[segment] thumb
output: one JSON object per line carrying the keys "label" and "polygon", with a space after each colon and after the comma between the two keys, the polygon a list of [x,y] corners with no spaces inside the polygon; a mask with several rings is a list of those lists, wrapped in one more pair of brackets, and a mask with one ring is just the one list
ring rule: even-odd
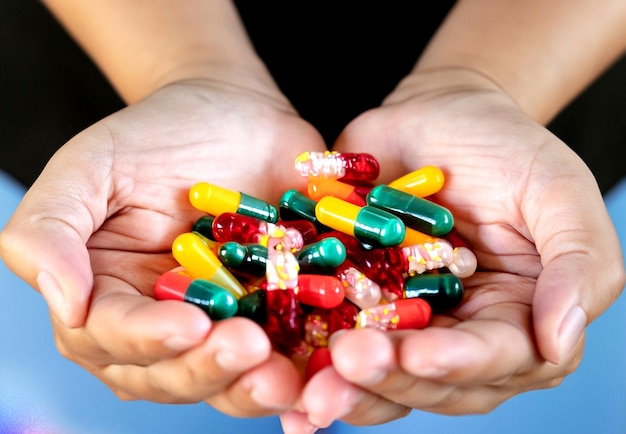
{"label": "thumb", "polygon": [[624,263],[617,235],[601,201],[599,200],[595,207],[590,204],[577,207],[574,212],[570,212],[557,235],[552,235],[544,246],[540,247],[544,263],[544,268],[537,281],[536,290],[533,302],[533,320],[539,351],[545,359],[553,363],[564,363],[583,337],[586,326],[605,311],[617,298],[624,287]]}
{"label": "thumb", "polygon": [[78,327],[84,324],[93,283],[93,276],[86,244],[95,227],[93,213],[89,211],[80,196],[85,190],[85,185],[74,185],[68,181],[71,177],[57,177],[45,172],[26,194],[13,215],[0,234],[0,256],[10,270],[40,292],[47,302],[52,313],[67,327]]}

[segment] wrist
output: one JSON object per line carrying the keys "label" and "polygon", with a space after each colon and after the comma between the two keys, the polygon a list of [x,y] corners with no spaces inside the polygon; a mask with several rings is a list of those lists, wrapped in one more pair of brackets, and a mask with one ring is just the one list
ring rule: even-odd
{"label": "wrist", "polygon": [[410,74],[403,78],[391,94],[384,100],[383,105],[395,104],[411,98],[418,94],[423,94],[430,93],[435,94],[473,92],[481,91],[500,94],[513,102],[510,95],[495,81],[480,71],[465,67],[441,67],[443,68],[421,69],[415,68]]}

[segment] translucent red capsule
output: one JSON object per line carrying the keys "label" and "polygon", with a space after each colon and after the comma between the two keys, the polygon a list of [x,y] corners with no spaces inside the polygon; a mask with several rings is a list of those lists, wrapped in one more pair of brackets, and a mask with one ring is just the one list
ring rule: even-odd
{"label": "translucent red capsule", "polygon": [[266,321],[264,325],[264,329],[270,340],[276,349],[283,354],[290,356],[295,350],[299,348],[302,340],[304,320],[304,313],[297,299],[293,289],[288,288],[284,290],[267,291],[266,296],[266,304],[267,310]]}
{"label": "translucent red capsule", "polygon": [[378,178],[380,171],[379,163],[373,155],[366,153],[341,153],[333,151],[328,151],[324,152],[305,152],[296,158],[295,163],[295,169],[303,176],[307,176],[310,178],[318,178],[339,179],[345,181],[352,181],[371,182]]}

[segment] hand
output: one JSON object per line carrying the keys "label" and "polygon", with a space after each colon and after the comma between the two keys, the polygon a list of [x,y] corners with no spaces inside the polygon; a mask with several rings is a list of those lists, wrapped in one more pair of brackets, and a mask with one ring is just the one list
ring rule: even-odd
{"label": "hand", "polygon": [[271,345],[261,327],[242,317],[212,323],[199,308],[183,302],[156,302],[152,297],[155,278],[174,266],[170,245],[176,236],[189,230],[201,213],[190,206],[187,192],[192,185],[203,180],[276,203],[279,195],[299,181],[292,171],[294,158],[303,151],[327,149],[319,135],[310,125],[300,119],[274,86],[259,86],[257,81],[235,83],[217,80],[173,83],[85,130],[65,145],[51,160],[0,236],[0,253],[10,268],[42,293],[49,304],[57,345],[63,355],[96,375],[121,398],[173,403],[205,401],[229,415],[258,416],[289,408],[301,391],[301,379],[289,359],[271,351]]}
{"label": "hand", "polygon": [[381,107],[362,114],[344,130],[334,149],[340,152],[370,152],[378,158],[382,171],[380,181],[384,183],[427,164],[442,167],[447,181],[434,200],[453,211],[456,227],[479,258],[479,272],[464,281],[466,296],[461,306],[448,314],[435,316],[430,327],[418,331],[384,332],[369,329],[351,330],[336,336],[331,345],[333,366],[319,372],[304,388],[300,409],[315,426],[325,426],[338,418],[356,425],[377,424],[403,416],[413,408],[444,414],[486,413],[511,397],[525,391],[556,386],[579,365],[583,351],[585,326],[608,308],[624,288],[624,270],[620,246],[593,176],[583,162],[557,137],[522,113],[513,100],[487,78],[469,70],[453,69],[416,73],[406,78]]}

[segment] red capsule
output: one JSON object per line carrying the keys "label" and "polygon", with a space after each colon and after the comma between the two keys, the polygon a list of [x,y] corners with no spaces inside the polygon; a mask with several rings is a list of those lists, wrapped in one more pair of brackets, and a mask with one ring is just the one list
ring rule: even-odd
{"label": "red capsule", "polygon": [[331,354],[329,349],[324,347],[316,348],[311,354],[307,362],[305,370],[305,381],[309,381],[316,373],[325,368],[332,365],[332,361]]}
{"label": "red capsule", "polygon": [[297,300],[301,303],[306,305],[318,307],[326,309],[332,309],[340,305],[345,297],[345,291],[344,286],[341,280],[334,276],[327,275],[299,274],[298,279]]}
{"label": "red capsule", "polygon": [[384,330],[407,329],[419,329],[424,328],[429,324],[432,314],[432,309],[428,302],[422,299],[416,298],[411,299],[400,299],[390,303],[374,306],[363,310],[359,312],[355,328],[373,327]]}
{"label": "red capsule", "polygon": [[297,301],[295,293],[290,287],[284,290],[275,290],[267,291],[266,298],[267,318],[263,328],[277,351],[285,355],[290,356],[300,347],[302,341],[304,320],[304,314],[301,306]]}
{"label": "red capsule", "polygon": [[[279,221],[275,224],[267,222],[263,220],[241,214],[226,212],[215,217],[212,228],[214,238],[219,242],[234,241],[240,243],[255,243],[265,245],[268,238],[274,235],[279,228],[285,229],[286,237],[291,240],[292,244],[300,244],[292,247],[298,248],[315,240],[318,234],[314,223],[307,220],[301,220]],[[299,240],[295,241],[296,235]]]}
{"label": "red capsule", "polygon": [[296,158],[295,163],[296,170],[303,176],[314,178],[339,179],[343,181],[354,181],[371,182],[378,178],[380,171],[379,163],[373,155],[366,153],[341,153],[334,151],[328,151],[324,152],[305,152]]}

